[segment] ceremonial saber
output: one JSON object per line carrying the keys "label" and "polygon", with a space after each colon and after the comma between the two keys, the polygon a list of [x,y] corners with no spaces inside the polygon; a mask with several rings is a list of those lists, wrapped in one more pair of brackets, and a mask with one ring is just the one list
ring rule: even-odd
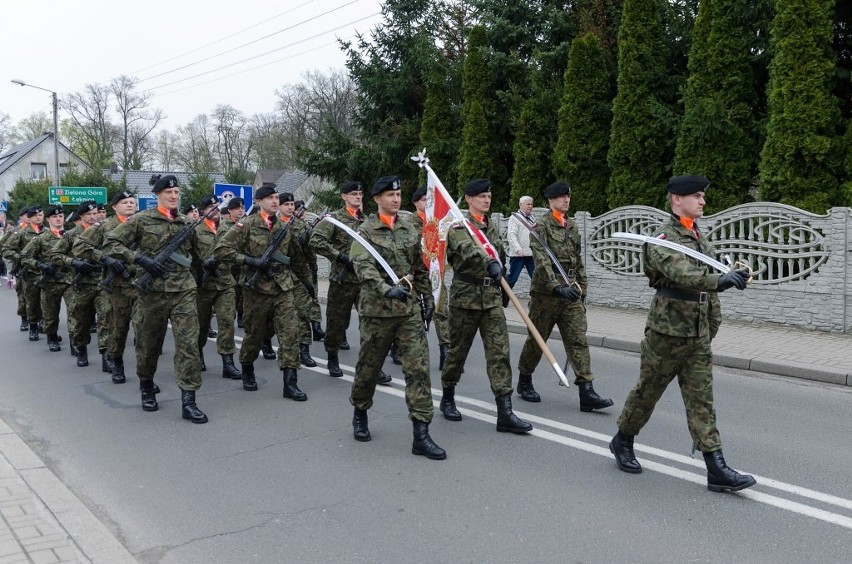
{"label": "ceremonial saber", "polygon": [[[567,377],[561,368],[539,332],[527,314],[519,300],[514,294],[505,277],[501,277],[501,287],[515,307],[527,327],[530,334],[534,339],[564,386],[570,387]],[[421,168],[425,168],[436,180],[436,187],[448,204],[453,218],[463,224],[474,241],[479,243],[481,249],[485,252],[483,243],[479,241],[458,207],[454,202],[438,177],[429,165],[429,160],[425,156],[425,148],[416,156],[411,156],[412,160],[418,163]]]}
{"label": "ceremonial saber", "polygon": [[356,241],[375,259],[390,278],[395,285],[399,285],[403,280],[407,283],[413,291],[413,284],[407,277],[399,278],[387,262],[370,243],[365,240],[362,236],[352,229],[338,220],[330,216],[326,216],[320,221],[327,221],[340,228],[353,238]]}
{"label": "ceremonial saber", "polygon": [[582,292],[582,289],[576,280],[571,281],[561,264],[553,252],[535,229],[535,224],[531,224],[523,215],[518,212],[514,212],[512,215],[519,220],[521,224],[525,226],[534,237],[542,246],[546,252],[552,263],[563,279],[566,285],[573,286]]}

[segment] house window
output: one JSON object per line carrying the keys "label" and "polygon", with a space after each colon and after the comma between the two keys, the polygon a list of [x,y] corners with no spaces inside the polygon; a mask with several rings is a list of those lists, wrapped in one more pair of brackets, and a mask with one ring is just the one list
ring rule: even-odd
{"label": "house window", "polygon": [[36,180],[41,180],[47,177],[47,163],[31,163],[31,179]]}

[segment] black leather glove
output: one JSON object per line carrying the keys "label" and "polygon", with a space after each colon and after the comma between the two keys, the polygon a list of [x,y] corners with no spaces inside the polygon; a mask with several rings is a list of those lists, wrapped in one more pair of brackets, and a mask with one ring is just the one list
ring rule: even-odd
{"label": "black leather glove", "polygon": [[500,284],[500,282],[503,276],[503,268],[501,263],[497,259],[492,259],[488,264],[487,269],[488,275],[496,284]]}
{"label": "black leather glove", "polygon": [[244,264],[256,269],[264,271],[269,271],[270,267],[265,261],[258,257],[250,256],[246,255],[244,259]]}
{"label": "black leather glove", "polygon": [[501,288],[501,293],[502,307],[507,308],[510,302],[510,298],[508,294]]}
{"label": "black leather glove", "polygon": [[312,300],[316,298],[316,292],[314,288],[311,284],[304,284],[304,285],[309,296]]}
{"label": "black leather glove", "polygon": [[94,272],[94,268],[86,261],[81,260],[73,259],[71,263],[72,266],[77,272],[87,276],[92,274]]}
{"label": "black leather glove", "polygon": [[134,262],[139,265],[154,277],[164,278],[167,276],[168,272],[165,266],[156,262],[156,261],[144,255],[140,254],[135,257]]}
{"label": "black leather glove", "polygon": [[55,266],[49,263],[38,261],[37,264],[37,268],[41,271],[47,276],[51,277],[55,277],[57,272]]}
{"label": "black leather glove", "polygon": [[581,296],[581,292],[574,287],[565,285],[555,287],[553,293],[571,302],[578,300]]}
{"label": "black leather glove", "polygon": [[731,287],[735,287],[740,290],[745,289],[750,274],[749,270],[746,269],[732,270],[724,274],[719,278],[717,291],[721,292],[731,288]]}
{"label": "black leather glove", "polygon": [[100,260],[101,264],[109,268],[117,274],[122,274],[126,269],[123,261],[114,258],[106,255],[103,255]]}
{"label": "black leather glove", "polygon": [[406,304],[410,295],[409,289],[407,287],[399,286],[393,286],[383,295],[386,297],[392,299],[396,299],[401,301]]}
{"label": "black leather glove", "polygon": [[430,324],[434,316],[434,308],[430,307],[425,307],[424,310],[423,315],[423,319],[427,326]]}
{"label": "black leather glove", "polygon": [[346,268],[351,269],[353,268],[351,260],[347,253],[340,253],[336,260],[342,263]]}
{"label": "black leather glove", "polygon": [[209,257],[204,260],[202,265],[204,269],[214,274],[217,269],[218,269],[219,263],[217,259],[213,257]]}

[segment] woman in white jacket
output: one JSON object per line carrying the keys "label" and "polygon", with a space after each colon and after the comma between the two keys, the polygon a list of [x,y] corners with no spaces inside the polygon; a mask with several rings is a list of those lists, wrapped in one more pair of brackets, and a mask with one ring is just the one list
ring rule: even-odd
{"label": "woman in white jacket", "polygon": [[[528,274],[531,279],[535,268],[529,241],[529,231],[515,216],[510,216],[508,223],[508,232],[507,236],[508,242],[509,270],[507,280],[510,287],[514,287],[523,269],[526,268]],[[519,200],[519,212],[533,222],[531,214],[533,207],[533,198],[529,196],[522,196]]]}

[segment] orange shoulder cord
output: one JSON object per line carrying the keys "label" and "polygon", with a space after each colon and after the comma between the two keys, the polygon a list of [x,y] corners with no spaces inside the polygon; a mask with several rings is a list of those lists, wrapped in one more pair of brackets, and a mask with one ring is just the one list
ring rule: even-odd
{"label": "orange shoulder cord", "polygon": [[204,223],[212,233],[216,234],[217,232],[217,226],[215,222],[209,219],[204,219]]}
{"label": "orange shoulder cord", "polygon": [[552,214],[553,216],[561,226],[565,227],[567,226],[567,222],[563,213],[557,210],[552,210]]}
{"label": "orange shoulder cord", "polygon": [[116,217],[120,224],[126,222],[129,216],[116,215]]}
{"label": "orange shoulder cord", "polygon": [[396,216],[394,215],[389,215],[379,214],[379,217],[383,223],[389,227],[392,231],[395,222]]}

